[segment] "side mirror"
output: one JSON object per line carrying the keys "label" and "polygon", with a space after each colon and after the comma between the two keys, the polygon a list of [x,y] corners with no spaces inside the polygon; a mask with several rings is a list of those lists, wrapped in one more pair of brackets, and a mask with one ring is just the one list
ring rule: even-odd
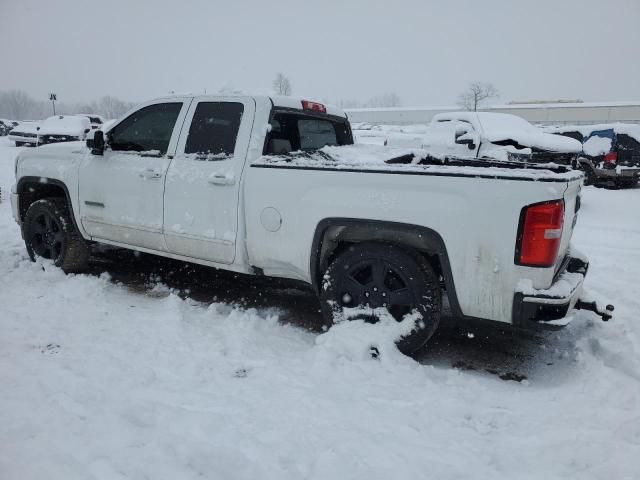
{"label": "side mirror", "polygon": [[87,143],[87,147],[91,149],[91,153],[95,155],[103,155],[105,146],[104,132],[100,130],[96,130],[93,136],[93,139],[88,138],[86,142]]}
{"label": "side mirror", "polygon": [[471,138],[460,138],[466,136],[470,136],[468,130],[456,130],[455,137],[455,143],[462,145],[467,145],[469,150],[475,150],[476,146],[475,141]]}

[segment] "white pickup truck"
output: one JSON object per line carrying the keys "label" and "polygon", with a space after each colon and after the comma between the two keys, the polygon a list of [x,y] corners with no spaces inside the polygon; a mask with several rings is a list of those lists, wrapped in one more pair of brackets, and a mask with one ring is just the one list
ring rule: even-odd
{"label": "white pickup truck", "polygon": [[243,273],[298,279],[315,287],[328,322],[344,317],[374,319],[384,314],[411,324],[397,344],[407,354],[421,347],[437,328],[444,299],[456,317],[485,319],[517,325],[553,324],[578,303],[588,262],[569,247],[577,213],[582,179],[581,172],[442,164],[409,153],[391,159],[389,147],[353,145],[350,125],[343,111],[305,100],[260,96],[180,96],[153,100],[131,111],[104,132],[96,131],[93,141],[60,143],[21,152],[15,161],[16,181],[11,194],[12,209],[31,257],[48,258],[67,272],[80,272],[87,264],[92,243],[102,243]]}

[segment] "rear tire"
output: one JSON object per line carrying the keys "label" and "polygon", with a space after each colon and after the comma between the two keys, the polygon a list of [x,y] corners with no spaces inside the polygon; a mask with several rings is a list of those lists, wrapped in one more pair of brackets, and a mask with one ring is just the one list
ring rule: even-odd
{"label": "rear tire", "polygon": [[30,205],[23,222],[23,234],[28,254],[33,262],[38,257],[53,260],[54,264],[67,273],[76,273],[84,271],[87,267],[89,258],[89,250],[87,242],[81,236],[74,224],[66,201],[58,198],[50,198],[36,201]]}
{"label": "rear tire", "polygon": [[[441,306],[441,293],[438,277],[429,263],[418,253],[405,250],[394,245],[378,243],[363,243],[350,246],[335,258],[326,271],[321,286],[320,299],[323,312],[328,324],[332,325],[342,312],[343,308],[363,306],[373,308],[385,308],[397,321],[401,321],[405,315],[414,312],[420,313],[422,318],[417,320],[411,332],[396,342],[400,351],[410,356],[423,346],[437,329],[440,320]],[[365,321],[377,322],[378,318],[369,318]]]}

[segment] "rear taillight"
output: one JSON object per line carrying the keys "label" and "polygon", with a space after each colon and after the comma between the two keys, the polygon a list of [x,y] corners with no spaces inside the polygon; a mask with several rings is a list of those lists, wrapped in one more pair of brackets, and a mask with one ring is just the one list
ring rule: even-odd
{"label": "rear taillight", "polygon": [[559,250],[562,233],[564,216],[564,200],[556,200],[532,205],[523,208],[521,213],[516,246],[515,263],[521,265],[535,267],[550,267],[555,264]]}
{"label": "rear taillight", "polygon": [[609,152],[604,156],[604,160],[605,164],[614,165],[617,163],[617,152]]}

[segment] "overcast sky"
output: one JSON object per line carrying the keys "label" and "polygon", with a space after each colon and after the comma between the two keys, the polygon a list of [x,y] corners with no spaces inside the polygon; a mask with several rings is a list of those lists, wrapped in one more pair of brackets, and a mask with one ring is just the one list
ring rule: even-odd
{"label": "overcast sky", "polygon": [[500,92],[499,102],[533,99],[640,100],[640,0],[426,0],[360,1],[336,0],[296,1],[86,0],[0,0],[0,90],[19,88],[45,100],[48,92],[55,89],[61,101],[87,101],[108,93],[133,102],[173,92],[214,92],[225,86],[248,91],[266,91],[279,70],[290,77],[295,95],[335,101],[342,99],[364,100],[385,92],[397,92],[404,105],[452,105],[469,80],[491,81]]}

